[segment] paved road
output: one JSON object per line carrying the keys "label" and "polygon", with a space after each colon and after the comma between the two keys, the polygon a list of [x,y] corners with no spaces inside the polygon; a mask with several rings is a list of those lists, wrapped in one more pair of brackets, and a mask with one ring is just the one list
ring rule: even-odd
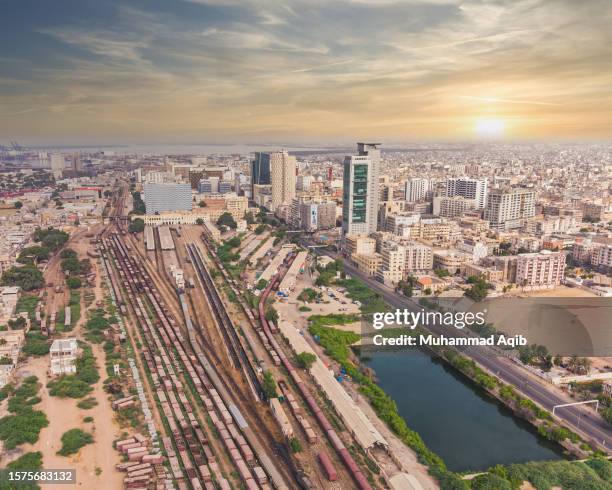
{"label": "paved road", "polygon": [[[515,387],[519,391],[551,412],[553,406],[576,401],[552,391],[552,387],[530,375],[524,369],[505,357],[495,353],[492,349],[485,347],[469,347],[462,350],[464,354],[470,357],[479,364],[498,376],[503,381]],[[609,452],[612,448],[612,432],[608,423],[590,409],[581,406],[559,408],[555,412],[556,416],[575,431],[583,434],[587,440],[595,442]],[[344,270],[352,276],[360,279],[372,289],[381,294],[387,303],[396,308],[416,311],[422,308],[413,301],[399,294],[375,280],[367,276],[345,261]],[[457,336],[457,331],[453,326],[435,325],[428,325],[428,329],[433,333],[440,334],[444,333]],[[335,258],[337,254],[325,253]]]}

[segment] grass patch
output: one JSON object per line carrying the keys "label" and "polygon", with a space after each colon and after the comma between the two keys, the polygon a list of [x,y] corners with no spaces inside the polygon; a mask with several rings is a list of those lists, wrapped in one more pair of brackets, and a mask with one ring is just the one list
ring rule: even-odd
{"label": "grass patch", "polygon": [[25,342],[22,351],[25,355],[40,356],[46,355],[49,353],[51,342],[48,338],[38,331],[29,331],[25,336]]}
{"label": "grass patch", "polygon": [[88,397],[78,402],[77,407],[85,410],[90,409],[98,405],[98,403],[96,399],[92,397]]}

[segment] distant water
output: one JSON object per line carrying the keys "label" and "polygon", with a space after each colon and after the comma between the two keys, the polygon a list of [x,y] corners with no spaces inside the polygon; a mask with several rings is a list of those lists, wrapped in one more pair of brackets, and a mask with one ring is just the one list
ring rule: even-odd
{"label": "distant water", "polygon": [[380,385],[396,402],[400,413],[410,428],[418,432],[428,447],[443,458],[450,470],[457,471],[477,471],[486,469],[497,464],[510,464],[530,461],[562,459],[562,452],[559,446],[539,436],[529,423],[514,416],[510,410],[500,404],[443,363],[435,360],[426,353],[415,349],[401,350],[368,351],[363,353],[365,364],[375,370]]}

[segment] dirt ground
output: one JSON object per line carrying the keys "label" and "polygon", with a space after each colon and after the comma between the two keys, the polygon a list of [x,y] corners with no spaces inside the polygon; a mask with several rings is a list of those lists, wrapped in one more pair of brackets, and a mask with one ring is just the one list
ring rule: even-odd
{"label": "dirt ground", "polygon": [[[17,378],[21,379],[30,375],[36,375],[43,386],[39,391],[41,402],[35,408],[44,412],[49,420],[49,426],[41,430],[39,441],[35,444],[20,446],[20,451],[13,451],[6,460],[2,462],[2,466],[26,452],[40,450],[43,454],[43,468],[48,469],[76,468],[77,485],[92,489],[108,489],[123,488],[123,475],[115,469],[115,464],[120,462],[119,454],[112,448],[112,443],[123,432],[115,421],[108,397],[103,388],[103,382],[106,377],[104,352],[100,345],[93,344],[92,349],[98,365],[100,380],[93,386],[94,390],[88,396],[94,397],[98,403],[94,408],[86,410],[76,407],[80,399],[51,397],[46,387],[48,380],[49,356],[31,357],[17,369]],[[79,428],[94,435],[94,443],[84,447],[76,454],[66,457],[55,454],[61,447],[61,435],[72,428]],[[82,232],[74,235],[68,246],[77,251],[80,258],[85,258],[86,252],[91,245]],[[83,339],[82,330],[86,315],[85,305],[82,300],[80,320],[72,331],[61,334],[61,337]],[[103,291],[101,287],[99,265],[96,260],[92,260],[92,267],[96,274],[96,284],[93,290],[96,296],[94,302],[103,298]],[[82,420],[86,417],[93,417],[93,422],[87,423]],[[49,485],[41,485],[41,488],[55,488]],[[61,338],[56,334],[53,338]]]}
{"label": "dirt ground", "polygon": [[579,288],[572,288],[562,285],[561,285],[553,289],[545,289],[537,291],[530,291],[520,292],[518,295],[522,297],[545,297],[560,298],[583,297],[598,297],[595,294]]}

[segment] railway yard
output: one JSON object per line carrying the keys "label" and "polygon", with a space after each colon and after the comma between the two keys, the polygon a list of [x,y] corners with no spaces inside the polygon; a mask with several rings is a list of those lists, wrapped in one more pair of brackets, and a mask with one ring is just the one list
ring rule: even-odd
{"label": "railway yard", "polygon": [[[299,330],[287,330],[286,322],[271,321],[267,314],[279,289],[290,290],[309,254],[265,232],[260,235],[249,232],[240,247],[243,263],[252,265],[243,277],[265,277],[265,287],[254,296],[218,256],[219,245],[210,241],[199,225],[145,227],[144,233],[128,233],[129,194],[125,185],[109,201],[105,223],[88,230],[76,230],[68,244],[92,259],[95,273],[95,309],[85,308],[87,320],[99,313],[112,320],[103,349],[98,341],[91,344],[96,358],[105,361],[109,374],[114,371],[114,382],[95,385],[96,416],[106,420],[97,426],[105,432],[94,439],[95,451],[107,454],[104,464],[86,470],[89,476],[78,482],[96,488],[102,466],[113,486],[134,489],[267,489],[432,488],[425,477],[414,478],[392,454],[388,443],[333,377],[321,352],[311,371],[298,367],[294,356],[310,349],[304,339],[291,337]],[[56,312],[71,302],[71,292],[64,288],[60,261],[55,256],[47,264],[44,315],[51,336]],[[75,403],[64,399],[58,401],[74,418],[79,416]],[[89,340],[83,318],[74,334]],[[46,450],[45,459],[56,461],[55,451]],[[64,322],[71,323],[69,306],[65,308]],[[119,420],[129,414],[131,425]],[[43,404],[48,408],[51,400],[44,395]]]}

